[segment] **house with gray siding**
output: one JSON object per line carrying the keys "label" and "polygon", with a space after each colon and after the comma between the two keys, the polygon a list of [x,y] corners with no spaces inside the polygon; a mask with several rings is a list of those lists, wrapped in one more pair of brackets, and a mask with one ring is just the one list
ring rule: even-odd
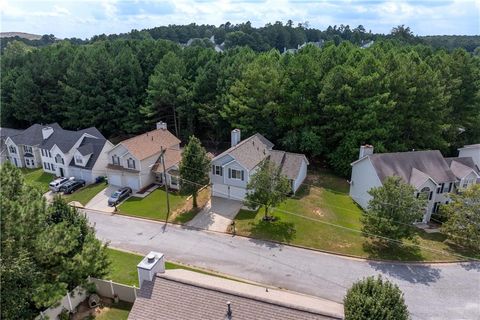
{"label": "house with gray siding", "polygon": [[365,145],[360,147],[359,159],[352,163],[352,171],[350,183],[350,197],[364,209],[368,209],[368,203],[372,197],[368,193],[370,189],[382,186],[386,178],[393,176],[397,176],[415,188],[415,196],[427,198],[427,205],[422,222],[429,222],[432,214],[437,212],[442,204],[447,204],[450,200],[449,193],[466,188],[477,181],[480,177],[480,172],[471,157],[444,158],[439,150],[418,151],[391,153],[373,154],[374,147],[370,145]]}
{"label": "house with gray siding", "polygon": [[212,186],[212,195],[220,197],[238,200],[244,200],[247,191],[246,188],[251,177],[256,171],[263,160],[268,159],[272,161],[280,168],[280,172],[290,180],[292,191],[294,194],[303,182],[306,177],[307,167],[309,163],[305,155],[293,153],[277,150],[273,150],[274,144],[258,133],[242,141],[241,138],[241,133],[239,129],[234,129],[231,133],[231,148],[213,158],[211,162],[211,168],[210,179]]}

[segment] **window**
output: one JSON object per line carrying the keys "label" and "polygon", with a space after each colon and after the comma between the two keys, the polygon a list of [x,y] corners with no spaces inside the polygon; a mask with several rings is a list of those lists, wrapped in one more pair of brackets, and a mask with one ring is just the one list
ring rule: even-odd
{"label": "window", "polygon": [[54,164],[50,164],[51,170],[54,171],[55,171],[56,168]]}
{"label": "window", "polygon": [[9,147],[10,153],[12,153],[16,154],[17,152],[16,147],[12,145],[10,146]]}
{"label": "window", "polygon": [[242,170],[230,169],[229,167],[229,178],[233,179],[242,180],[243,182],[244,178],[244,171]]}
{"label": "window", "polygon": [[223,176],[223,168],[220,166],[214,165],[213,164],[212,169],[214,175]]}
{"label": "window", "polygon": [[75,163],[78,164],[83,164],[83,158],[80,156],[75,156]]}
{"label": "window", "polygon": [[41,149],[41,155],[44,156],[45,156],[44,151],[44,149]]}
{"label": "window", "polygon": [[178,178],[179,177],[175,176],[172,175],[170,179],[170,182],[172,186],[174,186],[178,185]]}
{"label": "window", "polygon": [[25,159],[26,165],[29,166],[30,164],[30,163],[29,159]]}
{"label": "window", "polygon": [[55,157],[55,162],[58,163],[64,164],[64,160],[60,154],[57,154]]}
{"label": "window", "polygon": [[45,151],[48,152],[48,157],[50,157],[51,159],[52,156],[50,151],[49,150]]}
{"label": "window", "polygon": [[438,213],[438,211],[440,206],[440,202],[435,202],[433,207],[432,209],[432,213]]}
{"label": "window", "polygon": [[127,161],[127,167],[131,169],[135,169],[135,160],[131,158],[130,157]]}
{"label": "window", "polygon": [[449,184],[448,192],[449,194],[452,190],[453,184],[451,181]]}
{"label": "window", "polygon": [[420,192],[417,194],[417,198],[425,199],[429,198],[427,199],[431,200],[432,192],[431,192],[429,187],[423,187]]}
{"label": "window", "polygon": [[112,158],[112,163],[115,165],[120,165],[120,159],[117,155],[113,155]]}
{"label": "window", "polygon": [[32,153],[32,148],[33,147],[29,146],[24,145],[23,148],[25,153]]}
{"label": "window", "polygon": [[44,161],[43,164],[44,169],[48,170],[47,165],[46,161],[45,163]]}
{"label": "window", "polygon": [[440,184],[437,188],[437,194],[442,193],[444,188],[444,183]]}

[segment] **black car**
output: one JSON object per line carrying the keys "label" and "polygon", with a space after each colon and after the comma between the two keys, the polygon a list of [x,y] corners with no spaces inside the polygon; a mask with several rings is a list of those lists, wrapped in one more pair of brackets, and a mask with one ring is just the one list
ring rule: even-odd
{"label": "black car", "polygon": [[63,192],[64,194],[68,194],[72,193],[78,189],[85,186],[86,182],[84,180],[78,179],[79,180],[75,180],[69,181],[60,187],[60,192]]}
{"label": "black car", "polygon": [[125,188],[121,188],[116,191],[109,197],[108,201],[108,205],[111,206],[117,205],[119,203],[124,199],[131,195],[132,191],[132,189],[128,187],[123,187]]}

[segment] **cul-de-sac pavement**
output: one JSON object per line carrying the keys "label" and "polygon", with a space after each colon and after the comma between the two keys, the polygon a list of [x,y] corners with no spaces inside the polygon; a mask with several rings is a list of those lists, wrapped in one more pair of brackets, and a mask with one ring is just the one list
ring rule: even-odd
{"label": "cul-de-sac pavement", "polygon": [[95,226],[98,237],[104,241],[109,241],[112,247],[133,251],[145,254],[152,250],[163,252],[167,259],[201,267],[228,275],[320,297],[341,303],[347,289],[357,280],[365,276],[381,274],[399,285],[403,292],[413,319],[478,319],[480,315],[480,262],[431,264],[378,262],[350,258],[263,241],[213,232],[200,231],[170,224],[166,226],[162,223],[86,210],[89,221]]}

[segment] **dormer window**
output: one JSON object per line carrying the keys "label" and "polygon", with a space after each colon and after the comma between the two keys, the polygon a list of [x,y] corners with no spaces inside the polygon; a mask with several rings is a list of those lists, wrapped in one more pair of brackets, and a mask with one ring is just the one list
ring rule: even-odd
{"label": "dormer window", "polygon": [[117,155],[113,155],[112,158],[112,163],[115,165],[120,165],[120,159]]}
{"label": "dormer window", "polygon": [[127,161],[127,167],[130,169],[135,169],[135,160],[131,158],[130,157]]}
{"label": "dormer window", "polygon": [[64,160],[60,154],[57,154],[55,157],[55,162],[57,163],[64,164]]}
{"label": "dormer window", "polygon": [[9,147],[10,153],[16,154],[17,152],[16,147],[12,145]]}
{"label": "dormer window", "polygon": [[24,145],[23,148],[25,153],[34,153],[32,152],[32,148],[33,147]]}
{"label": "dormer window", "polygon": [[83,157],[77,155],[75,158],[75,163],[81,165],[83,164]]}

